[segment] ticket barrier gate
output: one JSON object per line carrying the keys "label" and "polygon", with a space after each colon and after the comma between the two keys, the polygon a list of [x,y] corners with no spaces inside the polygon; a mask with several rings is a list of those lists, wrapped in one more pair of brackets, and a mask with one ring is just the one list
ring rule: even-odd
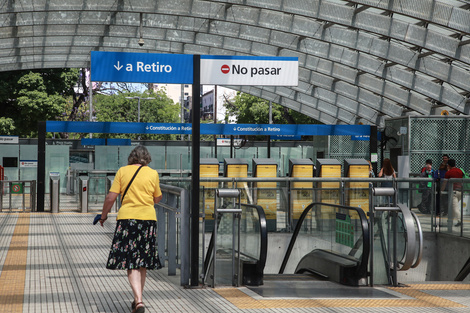
{"label": "ticket barrier gate", "polygon": [[[358,182],[349,182],[346,184],[346,188],[348,191],[346,195],[346,205],[353,207],[358,207],[364,210],[366,214],[368,214],[369,204],[369,182]],[[351,178],[362,178],[366,179],[369,178],[369,163],[364,159],[344,159],[344,176]]]}
{"label": "ticket barrier gate", "polygon": [[88,204],[89,196],[88,198],[89,192],[89,177],[87,176],[79,176],[79,208],[81,213],[87,213],[88,211]]}
{"label": "ticket barrier gate", "polygon": [[[335,205],[339,205],[344,202],[342,200],[342,196],[340,182],[328,182],[326,179],[319,183],[316,190],[318,191],[316,199],[319,202]],[[322,178],[341,178],[341,163],[335,159],[317,159],[316,164],[318,176]],[[334,229],[336,217],[333,209],[329,207],[326,207],[319,211],[322,212],[315,217],[320,222],[317,224],[324,228],[326,227]]]}
{"label": "ticket barrier gate", "polygon": [[[234,178],[243,177],[247,177],[248,169],[248,163],[245,159],[237,158],[224,158],[224,176]],[[242,203],[253,203],[253,200],[251,196],[251,193],[246,182],[241,182],[234,187],[232,183],[227,183],[226,187],[231,188],[241,188],[241,199]]]}
{"label": "ticket barrier gate", "polygon": [[[290,198],[289,202],[292,209],[292,213],[290,217],[289,225],[294,229],[302,213],[313,200],[313,182],[292,182],[290,186]],[[291,177],[302,178],[312,178],[314,171],[314,165],[312,160],[308,159],[289,159],[289,173]],[[304,223],[305,227],[310,227],[312,218],[308,217],[306,222]]]}
{"label": "ticket barrier gate", "polygon": [[[201,205],[204,209],[205,231],[210,232],[213,230],[214,222],[215,192],[218,187],[218,182],[205,181],[200,183],[200,187],[203,192],[201,199]],[[219,178],[219,161],[215,158],[200,158],[200,178]]]}
{"label": "ticket barrier gate", "polygon": [[[276,231],[277,215],[277,207],[278,203],[277,196],[277,182],[255,182],[254,202],[264,209],[266,217],[268,231]],[[252,165],[253,177],[262,178],[264,177],[269,178],[277,177],[277,172],[278,166],[277,161],[267,158],[256,158],[252,160]]]}
{"label": "ticket barrier gate", "polygon": [[[108,194],[114,180],[115,176],[114,175],[110,176],[107,176],[105,182],[105,186],[106,194]],[[118,197],[111,207],[111,213],[115,213],[117,212],[119,207],[120,207],[120,196],[118,196]]]}
{"label": "ticket barrier gate", "polygon": [[58,213],[59,211],[60,195],[60,174],[57,172],[50,172],[49,186],[50,196],[50,200],[51,212],[54,213]]}
{"label": "ticket barrier gate", "polygon": [[[227,283],[230,281],[232,286],[240,286],[240,258],[240,231],[241,229],[240,222],[242,210],[240,201],[241,199],[241,192],[237,189],[217,189],[216,191],[214,217],[215,222],[214,227],[212,241],[212,257],[211,268],[206,272],[211,274],[206,278],[209,285],[214,288],[217,281],[218,282]],[[232,242],[231,249],[220,249],[218,246],[217,234],[220,226],[221,216],[223,214],[232,214]],[[231,199],[231,204],[223,201],[223,199]],[[231,277],[227,277],[226,273],[231,273]],[[231,266],[231,271],[227,268]],[[218,277],[219,272],[221,277]]]}

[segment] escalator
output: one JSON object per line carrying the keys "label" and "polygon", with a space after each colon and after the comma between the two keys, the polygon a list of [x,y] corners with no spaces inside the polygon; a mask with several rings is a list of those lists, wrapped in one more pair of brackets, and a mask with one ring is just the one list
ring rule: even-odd
{"label": "escalator", "polygon": [[[302,212],[288,245],[287,252],[281,256],[282,260],[278,274],[263,274],[266,262],[275,262],[277,257],[273,257],[273,252],[268,253],[266,221],[262,208],[254,205],[241,204],[242,213],[240,213],[242,234],[236,245],[237,249],[231,249],[230,245],[217,246],[217,258],[228,259],[227,255],[238,254],[237,263],[230,266],[240,269],[234,274],[240,285],[255,286],[262,285],[264,280],[275,281],[283,280],[292,282],[319,281],[328,281],[347,286],[364,286],[375,282],[379,284],[392,285],[396,283],[396,272],[418,266],[422,252],[422,234],[418,218],[405,207],[400,207],[395,211],[385,211],[376,212],[375,220],[370,221],[362,209],[325,203],[312,203]],[[204,266],[204,277],[210,280],[211,272],[215,272],[212,263],[214,234],[212,234]],[[219,218],[217,229],[219,233],[231,223],[224,222],[224,213]],[[219,265],[219,273],[229,273],[228,267],[223,268],[224,261]],[[223,242],[224,238],[220,238],[219,242]],[[393,239],[396,233],[397,239]]]}
{"label": "escalator", "polygon": [[[308,273],[313,279],[328,280],[346,285],[355,286],[364,285],[367,281],[367,268],[370,249],[369,226],[366,215],[362,209],[358,208],[322,203],[311,203],[302,213],[296,226],[280,268],[279,274],[284,274],[289,267],[292,268],[287,271],[296,274],[303,274]],[[299,259],[294,257],[301,250],[309,252]]]}

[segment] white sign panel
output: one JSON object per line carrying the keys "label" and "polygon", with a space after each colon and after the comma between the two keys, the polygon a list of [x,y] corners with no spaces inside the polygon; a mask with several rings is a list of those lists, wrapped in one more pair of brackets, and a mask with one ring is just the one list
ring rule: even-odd
{"label": "white sign panel", "polygon": [[37,167],[38,162],[36,161],[38,160],[20,160],[20,167],[23,168],[30,168]]}
{"label": "white sign panel", "polygon": [[[217,138],[217,146],[230,146],[231,144],[231,139],[223,138]],[[242,139],[235,138],[233,139],[234,143],[234,146],[240,146],[242,142]]]}
{"label": "white sign panel", "polygon": [[201,55],[200,84],[227,85],[241,85],[264,86],[298,86],[298,57],[263,57],[241,56],[219,56]]}
{"label": "white sign panel", "polygon": [[0,136],[0,144],[18,144],[19,142],[19,137],[17,136]]}

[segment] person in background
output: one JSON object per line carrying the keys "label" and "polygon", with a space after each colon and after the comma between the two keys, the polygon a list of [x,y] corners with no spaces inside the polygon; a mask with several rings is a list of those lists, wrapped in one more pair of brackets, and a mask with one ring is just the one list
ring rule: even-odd
{"label": "person in background", "polygon": [[[393,183],[392,179],[396,177],[396,173],[393,167],[389,158],[385,158],[383,161],[383,164],[381,169],[378,175],[379,178],[388,178],[386,179],[390,181],[383,182],[381,183],[381,187],[393,187]],[[388,197],[388,202],[389,204],[393,203],[393,197]]]}
{"label": "person in background", "polygon": [[154,207],[162,198],[162,194],[157,171],[147,166],[151,161],[150,152],[143,146],[137,146],[130,154],[128,158],[128,165],[120,168],[116,173],[114,181],[104,202],[100,222],[101,226],[107,220],[107,216],[118,195],[126,193],[122,200],[122,204],[117,216],[117,222],[113,240],[107,263],[106,268],[127,270],[127,274],[134,296],[134,300],[131,305],[132,313],[145,313],[145,307],[142,300],[147,271],[161,268],[156,249],[157,226],[156,221],[156,211]]}
{"label": "person in background", "polygon": [[[444,182],[445,175],[447,171],[447,162],[443,161],[440,165],[438,169],[434,171],[434,181],[435,179],[437,185],[436,188],[437,192],[436,197],[436,216],[440,216],[440,215],[444,216],[447,215],[447,194],[441,192],[441,187],[443,180]],[[441,205],[442,202],[442,207]]]}
{"label": "person in background", "polygon": [[442,157],[442,161],[446,166],[450,158],[448,154],[443,154]]}
{"label": "person in background", "polygon": [[[383,161],[383,165],[378,175],[378,177],[382,177],[390,179],[395,178],[396,178],[396,173],[391,163],[391,161],[389,158],[385,158]],[[392,186],[392,182],[388,183],[390,184],[386,184],[388,188],[389,187]],[[382,187],[386,187],[383,185],[382,183]]]}
{"label": "person in background", "polygon": [[[432,181],[428,182],[420,182],[420,191],[422,195],[421,203],[417,206],[419,211],[422,213],[427,214],[431,213],[432,196]],[[428,159],[425,163],[424,171],[420,172],[420,177],[434,178],[434,171],[432,168],[432,160]]]}
{"label": "person in background", "polygon": [[[452,205],[453,219],[457,219],[457,223],[454,225],[458,227],[462,225],[461,218],[461,212],[459,203],[462,198],[462,183],[456,182],[453,185],[453,189],[451,197],[452,197]],[[441,191],[446,190],[447,184],[449,179],[454,178],[463,178],[463,173],[460,169],[456,167],[456,163],[454,159],[449,159],[448,164],[447,162],[448,167],[448,171],[446,172],[444,181],[441,187]]]}
{"label": "person in background", "polygon": [[369,164],[369,177],[375,177],[375,175],[371,161],[367,160],[367,161]]}

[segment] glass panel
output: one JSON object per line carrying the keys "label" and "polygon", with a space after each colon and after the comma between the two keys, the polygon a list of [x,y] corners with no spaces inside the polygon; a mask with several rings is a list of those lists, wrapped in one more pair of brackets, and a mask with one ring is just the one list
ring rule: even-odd
{"label": "glass panel", "polygon": [[[131,146],[120,146],[119,149],[119,166],[117,167],[121,167],[127,165],[130,152],[135,148]],[[148,149],[152,157],[152,161],[151,164],[155,161],[155,157],[153,153]],[[150,167],[154,168],[156,167],[154,167],[149,164]]]}
{"label": "glass panel", "polygon": [[47,145],[46,148],[46,184],[46,193],[49,193],[49,172],[58,172],[60,175],[60,192],[61,194],[66,192],[66,173],[69,166],[69,146],[63,146]]}
{"label": "glass panel", "polygon": [[108,170],[117,171],[119,168],[119,147],[115,146],[95,146],[95,169],[100,170]]}
{"label": "glass panel", "polygon": [[35,145],[21,145],[20,150],[19,166],[20,172],[20,180],[36,180],[37,174],[37,166],[25,166],[22,162],[23,161],[36,161],[36,165],[37,165],[37,146]]}
{"label": "glass panel", "polygon": [[[237,236],[234,236],[234,214],[230,213],[221,213],[221,218],[217,229],[216,250],[216,260],[215,277],[216,275],[215,285],[232,285],[232,268],[236,268],[233,260],[235,251],[232,246],[238,247]],[[233,209],[234,207],[231,202],[227,201],[223,206],[227,209]],[[235,235],[237,231],[237,225],[235,225]]]}
{"label": "glass panel", "polygon": [[[182,147],[168,146],[166,156],[166,169],[173,170],[186,170],[191,169],[192,164],[191,161],[190,147]],[[162,153],[162,147],[159,147],[160,153]]]}
{"label": "glass panel", "polygon": [[363,229],[358,214],[354,211],[332,206],[319,205],[315,205],[311,210],[302,224],[301,229],[293,247],[291,254],[284,272],[286,274],[295,273],[298,265],[302,258],[314,250],[319,249],[330,250],[336,253],[356,258],[360,260],[362,256],[363,246]]}

